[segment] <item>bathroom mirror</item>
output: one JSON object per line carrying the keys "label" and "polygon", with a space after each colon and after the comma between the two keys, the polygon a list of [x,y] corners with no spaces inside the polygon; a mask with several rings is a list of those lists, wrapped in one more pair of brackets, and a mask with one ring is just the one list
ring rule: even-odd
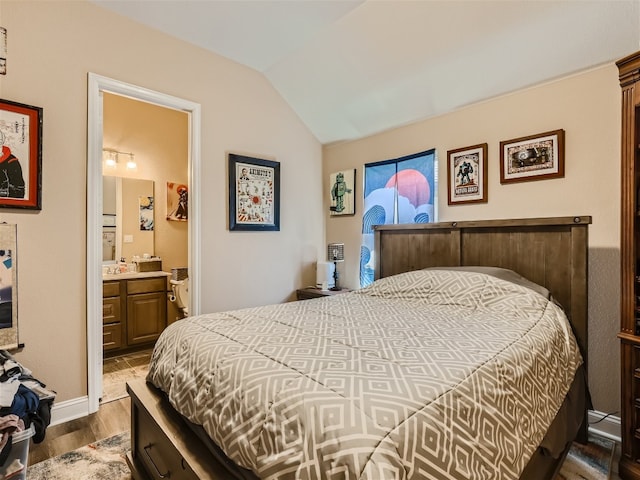
{"label": "bathroom mirror", "polygon": [[103,252],[102,259],[104,264],[116,263],[123,256],[129,263],[134,255],[154,254],[155,209],[154,184],[152,180],[128,178],[112,176],[103,176]]}

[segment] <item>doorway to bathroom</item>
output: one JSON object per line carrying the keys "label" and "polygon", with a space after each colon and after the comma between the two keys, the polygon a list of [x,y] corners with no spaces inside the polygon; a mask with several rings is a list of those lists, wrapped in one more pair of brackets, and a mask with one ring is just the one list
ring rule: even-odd
{"label": "doorway to bathroom", "polygon": [[[88,161],[87,170],[87,299],[88,413],[97,412],[103,392],[103,266],[123,272],[133,266],[132,260],[156,256],[163,262],[163,270],[169,272],[173,267],[189,271],[189,313],[199,313],[199,270],[197,260],[199,256],[199,183],[200,106],[189,101],[89,73]],[[124,203],[134,206],[134,219],[127,225],[123,219],[105,222],[116,226],[104,230],[104,208],[110,195],[104,193],[110,183],[120,185],[114,190],[116,197],[126,191],[130,182],[151,185],[150,194],[134,191],[129,198],[115,199],[114,219]],[[181,214],[176,216],[180,193],[188,187],[188,203],[183,202]],[[168,302],[167,315],[170,324],[181,313]],[[105,249],[104,232],[110,235],[108,245]]]}

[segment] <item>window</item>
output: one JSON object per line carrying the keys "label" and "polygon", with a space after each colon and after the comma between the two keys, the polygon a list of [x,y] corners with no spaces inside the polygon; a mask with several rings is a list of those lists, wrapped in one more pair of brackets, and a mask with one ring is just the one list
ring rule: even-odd
{"label": "window", "polygon": [[437,169],[435,150],[430,150],[396,159],[365,164],[364,177],[364,208],[362,232],[363,236],[360,258],[360,287],[368,286],[374,279],[374,244],[373,226],[384,224],[428,223],[436,221]]}

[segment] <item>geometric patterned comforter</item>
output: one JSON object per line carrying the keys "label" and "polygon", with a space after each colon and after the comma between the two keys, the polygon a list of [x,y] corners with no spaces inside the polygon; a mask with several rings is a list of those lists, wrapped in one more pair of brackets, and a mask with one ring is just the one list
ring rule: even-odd
{"label": "geometric patterned comforter", "polygon": [[440,270],[423,270],[384,278],[361,290],[331,297],[197,316],[174,323],[163,332],[154,349],[147,379],[166,393],[173,407],[195,424],[200,425],[235,463],[254,472],[261,479],[517,479],[544,435],[559,408],[582,359],[564,313],[554,302],[527,288],[481,273]]}

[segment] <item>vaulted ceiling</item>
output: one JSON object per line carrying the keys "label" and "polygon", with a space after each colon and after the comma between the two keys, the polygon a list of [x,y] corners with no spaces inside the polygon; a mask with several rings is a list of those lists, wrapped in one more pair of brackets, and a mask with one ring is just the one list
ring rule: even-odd
{"label": "vaulted ceiling", "polygon": [[349,0],[295,0],[281,1],[259,0],[93,0],[96,4],[262,72],[323,144],[358,138],[454,110],[463,106],[615,61],[640,49],[640,0],[455,1]]}

